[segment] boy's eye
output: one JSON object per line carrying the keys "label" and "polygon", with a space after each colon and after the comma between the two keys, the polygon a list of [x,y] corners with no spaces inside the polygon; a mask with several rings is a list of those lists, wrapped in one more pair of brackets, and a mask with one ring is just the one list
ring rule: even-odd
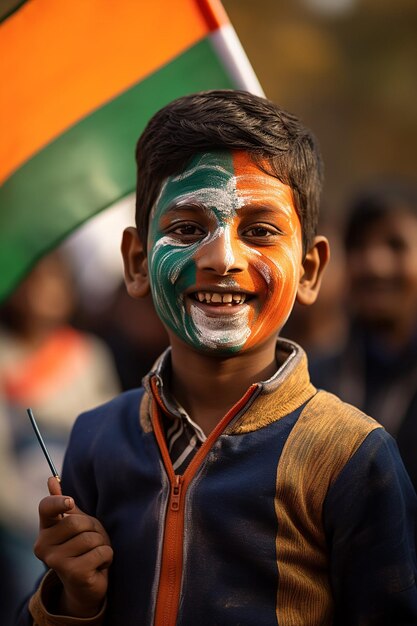
{"label": "boy's eye", "polygon": [[205,232],[201,227],[194,223],[186,222],[188,223],[178,223],[172,226],[168,231],[170,234],[175,236],[183,241],[187,241],[191,242],[196,241],[200,239],[205,236]]}
{"label": "boy's eye", "polygon": [[272,240],[283,233],[280,230],[274,226],[270,225],[258,224],[245,229],[242,235],[247,238],[265,241],[266,240]]}

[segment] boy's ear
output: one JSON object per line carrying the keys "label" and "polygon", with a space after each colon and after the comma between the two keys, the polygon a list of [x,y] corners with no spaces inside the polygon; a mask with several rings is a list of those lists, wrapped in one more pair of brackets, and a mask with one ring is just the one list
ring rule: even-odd
{"label": "boy's ear", "polygon": [[330,252],[329,243],[326,237],[322,236],[316,236],[310,249],[305,256],[302,265],[302,271],[299,282],[296,299],[301,305],[311,305],[316,301],[319,291],[324,270],[330,258]]}
{"label": "boy's ear", "polygon": [[122,240],[121,248],[124,265],[124,277],[127,290],[130,296],[134,298],[140,298],[149,294],[150,290],[150,286],[148,274],[148,265],[147,261],[146,250],[139,237],[137,229],[133,227],[129,227],[124,230]]}

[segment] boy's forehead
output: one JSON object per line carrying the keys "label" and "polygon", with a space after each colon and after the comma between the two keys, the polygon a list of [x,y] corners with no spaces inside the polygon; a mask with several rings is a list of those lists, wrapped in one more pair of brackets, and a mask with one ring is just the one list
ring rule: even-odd
{"label": "boy's forehead", "polygon": [[182,172],[168,177],[162,185],[156,205],[160,209],[168,208],[173,203],[197,194],[202,202],[208,201],[210,196],[217,190],[226,191],[233,194],[236,190],[232,153],[228,151],[212,151],[195,155],[190,161]]}
{"label": "boy's forehead", "polygon": [[198,153],[191,159],[182,173],[169,177],[169,181],[179,183],[189,179],[193,180],[197,185],[199,181],[207,182],[207,178],[213,177],[213,182],[227,182],[231,177],[235,175],[235,169],[233,160],[234,152],[226,150],[215,150],[203,153]]}
{"label": "boy's forehead", "polygon": [[208,205],[216,198],[216,204],[224,204],[224,208],[232,208],[236,210],[254,195],[259,198],[267,199],[273,197],[286,203],[292,203],[292,196],[290,188],[271,175],[267,174],[254,163],[249,153],[242,151],[213,150],[208,152],[195,155],[180,174],[170,176],[164,181],[154,208],[164,211],[174,204],[185,202],[193,197],[203,204]]}

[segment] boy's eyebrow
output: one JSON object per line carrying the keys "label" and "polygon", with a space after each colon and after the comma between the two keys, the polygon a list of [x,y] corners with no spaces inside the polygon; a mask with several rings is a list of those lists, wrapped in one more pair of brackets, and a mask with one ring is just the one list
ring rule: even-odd
{"label": "boy's eyebrow", "polygon": [[[263,201],[255,201],[251,198],[247,204],[242,204],[237,211],[240,216],[245,218],[251,215],[256,219],[274,217],[278,216],[288,218],[290,211],[290,206],[284,205],[277,206]],[[163,213],[162,217],[166,219],[173,213],[179,211],[186,213],[207,212],[208,207],[199,201],[189,198],[171,202],[167,209]]]}
{"label": "boy's eyebrow", "polygon": [[243,204],[239,209],[239,214],[242,215],[248,214],[265,215],[269,215],[273,216],[282,215],[288,216],[288,212],[289,206],[285,205],[276,206],[263,201],[257,202],[250,200],[247,204]]}
{"label": "boy's eyebrow", "polygon": [[261,201],[254,201],[253,199],[249,199],[248,203],[242,203],[241,209],[245,212],[255,212],[262,213],[260,212],[271,213],[276,213],[281,208],[267,202]]}
{"label": "boy's eyebrow", "polygon": [[206,208],[202,203],[197,200],[190,199],[183,199],[175,201],[175,200],[170,203],[164,212],[164,215],[168,215],[168,214],[179,210],[191,212],[201,210],[205,210]]}

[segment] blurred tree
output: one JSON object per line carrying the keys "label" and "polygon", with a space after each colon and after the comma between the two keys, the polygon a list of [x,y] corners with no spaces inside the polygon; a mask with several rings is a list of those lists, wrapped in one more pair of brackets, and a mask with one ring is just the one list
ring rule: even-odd
{"label": "blurred tree", "polygon": [[[394,3],[388,0],[304,0],[224,0],[224,4],[267,95],[278,103],[299,115],[319,138],[326,166],[325,201],[328,209],[342,211],[350,189],[371,176],[388,173],[415,176],[417,171],[417,115],[417,9],[416,0],[398,0]],[[340,10],[329,10],[330,6],[340,5]]]}

